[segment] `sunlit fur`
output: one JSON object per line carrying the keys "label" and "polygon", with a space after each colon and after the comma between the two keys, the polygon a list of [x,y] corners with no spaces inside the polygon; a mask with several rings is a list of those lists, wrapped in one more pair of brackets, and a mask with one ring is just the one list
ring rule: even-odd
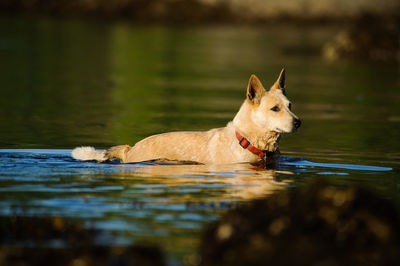
{"label": "sunlit fur", "polygon": [[[289,110],[289,106],[290,102],[283,93],[282,89],[278,89],[273,86],[262,98],[258,106],[255,106],[254,110],[253,121],[257,126],[265,130],[266,129],[280,133],[290,133],[295,130],[293,120],[299,118]],[[274,107],[277,107],[281,110],[277,112],[270,110]]]}
{"label": "sunlit fur", "polygon": [[[171,160],[192,161],[210,164],[216,164],[260,161],[260,157],[241,147],[238,143],[235,133],[237,131],[244,136],[258,149],[278,153],[278,142],[281,133],[287,133],[295,131],[294,121],[299,119],[289,110],[289,101],[284,94],[285,73],[283,69],[277,80],[267,92],[255,75],[251,75],[247,89],[247,96],[235,117],[226,127],[213,129],[208,131],[180,132],[165,133],[151,136],[140,141],[133,146],[125,145],[115,146],[103,151],[94,152],[93,148],[84,147],[76,148],[71,155],[76,159],[83,160],[96,160],[100,161],[115,158],[119,158],[123,163],[144,161],[164,158]],[[275,106],[280,111],[272,111]]]}
{"label": "sunlit fur", "polygon": [[105,151],[96,151],[95,148],[91,147],[78,147],[73,150],[71,155],[72,155],[73,158],[81,160],[92,160],[103,161],[107,160],[107,157],[105,157]]}

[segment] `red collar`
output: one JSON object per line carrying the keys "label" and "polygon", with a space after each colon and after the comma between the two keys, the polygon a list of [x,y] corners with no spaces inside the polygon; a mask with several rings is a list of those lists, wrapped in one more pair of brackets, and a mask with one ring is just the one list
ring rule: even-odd
{"label": "red collar", "polygon": [[243,149],[247,149],[248,150],[254,154],[262,158],[266,155],[265,152],[262,151],[255,147],[244,137],[237,131],[235,131],[237,139],[239,140],[239,144]]}

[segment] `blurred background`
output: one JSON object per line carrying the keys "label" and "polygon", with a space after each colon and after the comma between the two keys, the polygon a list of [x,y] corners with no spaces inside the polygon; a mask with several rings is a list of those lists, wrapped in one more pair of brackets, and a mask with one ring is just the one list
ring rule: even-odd
{"label": "blurred background", "polygon": [[[69,148],[84,144],[104,147],[121,143],[132,143],[151,134],[174,130],[201,130],[225,125],[234,115],[241,103],[248,78],[253,73],[258,74],[266,87],[272,84],[283,66],[288,70],[288,91],[299,117],[310,121],[304,124],[300,143],[322,134],[312,123],[326,123],[324,133],[331,136],[333,147],[359,144],[369,150],[371,144],[381,148],[381,144],[369,143],[376,135],[355,124],[364,123],[369,126],[369,121],[390,121],[398,129],[399,113],[397,108],[399,81],[399,2],[392,0],[373,1],[311,0],[296,1],[180,0],[57,0],[0,0],[0,52],[2,59],[0,75],[1,80],[0,119],[0,147]],[[346,122],[353,128],[346,130],[345,137],[341,133]],[[394,137],[399,132],[386,129],[386,133]],[[302,147],[316,145],[313,143],[301,143]],[[313,132],[307,132],[308,125]]]}
{"label": "blurred background", "polygon": [[263,0],[114,0],[110,1],[102,0],[60,0],[56,1],[42,0],[1,0],[2,11],[9,13],[18,13],[43,14],[57,16],[63,15],[68,16],[93,16],[106,18],[123,19],[135,21],[158,22],[180,22],[184,23],[191,22],[260,22],[273,19],[311,20],[328,21],[354,17],[362,13],[368,13],[379,16],[392,16],[398,14],[399,8],[398,0],[383,0],[378,2],[371,0],[346,1],[342,0],[304,0],[300,1],[294,0],[283,1]]}

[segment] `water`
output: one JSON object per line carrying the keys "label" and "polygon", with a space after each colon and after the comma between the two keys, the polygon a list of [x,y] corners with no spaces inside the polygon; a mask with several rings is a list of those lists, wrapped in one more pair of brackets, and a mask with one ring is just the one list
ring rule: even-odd
{"label": "water", "polygon": [[[319,177],[324,177],[337,186],[360,183],[388,198],[399,201],[400,125],[400,91],[399,66],[393,63],[343,62],[329,62],[320,57],[319,48],[337,31],[335,27],[253,26],[170,26],[151,26],[72,20],[30,19],[15,17],[1,17],[0,55],[2,59],[0,66],[0,215],[59,216],[112,232],[109,237],[99,240],[102,244],[154,243],[161,246],[167,253],[171,265],[194,261],[201,228],[207,223],[216,219],[231,207],[282,189],[295,189]],[[235,114],[244,98],[247,81],[251,73],[257,74],[266,87],[272,84],[283,66],[287,69],[287,93],[293,104],[293,110],[303,121],[301,131],[283,137],[280,146],[283,157],[276,169],[264,169],[248,164],[215,166],[154,163],[129,164],[84,162],[74,161],[69,155],[72,148],[81,145],[91,145],[102,148],[118,144],[131,144],[151,134],[180,130],[204,130],[225,125]]]}

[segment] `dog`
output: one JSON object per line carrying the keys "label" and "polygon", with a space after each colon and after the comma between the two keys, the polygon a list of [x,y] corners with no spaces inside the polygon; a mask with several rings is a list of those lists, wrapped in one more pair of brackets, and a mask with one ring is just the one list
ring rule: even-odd
{"label": "dog", "polygon": [[72,152],[72,158],[79,160],[96,160],[100,162],[117,158],[123,163],[138,162],[161,159],[196,162],[206,164],[245,163],[243,162],[256,163],[262,160],[268,161],[279,156],[278,144],[281,134],[294,132],[300,127],[301,121],[291,110],[292,105],[286,96],[285,87],[286,74],[283,68],[276,81],[269,89],[265,89],[260,81],[254,74],[250,76],[246,92],[246,98],[235,117],[225,127],[212,129],[207,131],[197,131],[173,132],[154,135],[137,142],[134,146],[124,145],[114,146],[106,150],[99,151],[91,147],[77,147]]}

